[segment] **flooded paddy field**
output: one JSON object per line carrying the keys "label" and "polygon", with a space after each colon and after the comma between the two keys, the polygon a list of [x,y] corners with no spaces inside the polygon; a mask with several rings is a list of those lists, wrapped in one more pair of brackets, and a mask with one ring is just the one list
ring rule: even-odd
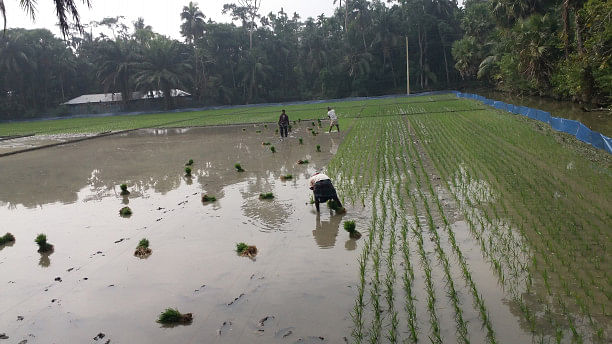
{"label": "flooded paddy field", "polygon": [[[0,164],[0,229],[15,234],[16,243],[0,247],[0,332],[9,336],[8,342],[48,343],[91,342],[100,332],[113,343],[157,343],[180,342],[258,343],[307,341],[342,342],[350,323],[350,311],[355,293],[356,257],[360,244],[341,229],[343,220],[354,219],[363,224],[359,210],[336,216],[324,206],[318,217],[309,201],[308,177],[327,163],[340,144],[343,133],[310,135],[305,126],[295,125],[290,137],[282,141],[274,134],[274,129],[251,125],[213,128],[145,130],[5,157]],[[167,306],[194,314],[192,325],[166,329],[154,321]],[[50,254],[38,254],[34,239],[38,233],[45,233],[55,250]],[[253,259],[238,256],[235,251],[238,241],[258,246],[259,254]],[[152,253],[146,260],[132,255],[141,238],[149,239]],[[194,160],[192,178],[184,177],[184,164],[190,159]],[[118,210],[127,205],[134,211],[130,218],[120,218]],[[261,192],[274,192],[274,200],[258,200]],[[203,203],[200,198],[203,193],[217,197],[215,202]],[[119,186],[126,182],[131,193],[121,197]],[[277,148],[274,154],[261,142],[269,142]],[[237,173],[233,165],[239,162],[246,171]],[[293,174],[292,180],[280,181],[280,175]],[[297,165],[299,159],[309,159],[309,164]],[[304,145],[298,144],[298,137],[303,137]],[[315,152],[317,143],[323,152]]]}
{"label": "flooded paddy field", "polygon": [[[0,235],[10,231],[17,240],[0,248],[0,330],[13,342],[192,343],[605,343],[612,339],[612,285],[609,247],[612,224],[612,163],[610,157],[563,134],[555,133],[530,120],[487,108],[470,100],[423,97],[404,102],[382,100],[339,108],[342,132],[329,134],[314,121],[295,123],[290,138],[280,141],[272,124],[235,125],[222,127],[145,129],[0,158]],[[309,203],[308,177],[321,168],[331,177],[348,212],[339,215],[322,205],[320,216]],[[156,323],[157,316],[168,307],[194,315],[191,324],[166,327]],[[239,241],[258,248],[255,258],[242,257],[234,252]],[[40,254],[33,239],[43,232],[55,250]],[[133,253],[142,238],[149,239],[152,254],[141,259]],[[355,241],[343,228],[347,220],[354,220],[363,237]],[[126,218],[119,216],[119,209],[128,205],[134,214]],[[191,177],[185,176],[185,163],[193,158]],[[122,197],[120,184],[126,183],[131,194]],[[259,194],[273,192],[272,200],[260,200]],[[201,202],[202,194],[216,197],[216,201]],[[236,172],[235,163],[240,163],[246,172]]]}

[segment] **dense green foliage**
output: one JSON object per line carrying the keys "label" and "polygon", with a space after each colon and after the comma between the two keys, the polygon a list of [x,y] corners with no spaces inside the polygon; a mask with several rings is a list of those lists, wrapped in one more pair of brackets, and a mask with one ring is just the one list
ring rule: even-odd
{"label": "dense green foliage", "polygon": [[[277,13],[263,13],[253,8],[225,5],[224,12],[242,25],[219,23],[208,20],[195,3],[189,3],[181,12],[183,43],[158,35],[140,19],[130,28],[123,23],[120,17],[104,19],[90,24],[113,34],[94,37],[90,32],[70,32],[64,41],[55,37],[47,30],[10,29],[0,39],[0,118],[25,118],[34,116],[66,113],[58,104],[83,94],[117,92],[122,94],[123,108],[129,111],[132,103],[127,101],[135,91],[167,90],[180,87],[193,95],[193,106],[254,103],[320,98],[338,98],[353,95],[374,95],[404,92],[406,85],[406,59],[405,36],[409,38],[412,90],[421,90],[447,87],[460,76],[452,67],[451,43],[460,36],[459,9],[455,1],[403,0],[391,4],[381,1],[354,0],[342,2],[333,16],[302,19],[296,14],[290,15],[281,10]],[[176,107],[168,97],[165,103],[166,108]]]}
{"label": "dense green foliage", "polygon": [[461,19],[461,26],[465,33],[464,37],[453,44],[452,52],[456,62],[455,66],[465,79],[480,79],[505,91],[516,93],[543,95],[609,105],[612,101],[612,69],[611,65],[612,47],[612,2],[603,0],[556,1],[552,2],[538,1],[496,0],[491,1],[469,0],[464,3],[465,7]]}

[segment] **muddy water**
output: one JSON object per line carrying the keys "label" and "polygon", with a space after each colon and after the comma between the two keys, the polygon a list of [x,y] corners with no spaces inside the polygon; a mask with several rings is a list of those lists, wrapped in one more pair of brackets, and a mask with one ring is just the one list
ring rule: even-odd
{"label": "muddy water", "polygon": [[[342,139],[338,134],[313,136],[298,126],[289,139],[280,142],[271,128],[247,126],[217,128],[146,130],[0,158],[0,232],[12,232],[17,239],[14,245],[0,247],[0,333],[6,333],[10,342],[46,343],[91,342],[100,332],[113,343],[208,343],[343,342],[350,332],[350,312],[356,292],[358,254],[362,241],[351,240],[341,227],[344,220],[361,217],[356,208],[345,215],[333,215],[323,206],[320,216],[309,204],[308,176],[324,167]],[[167,306],[194,313],[194,321],[190,326],[162,327],[154,321]],[[259,253],[254,260],[237,256],[234,251],[237,241],[257,245]],[[40,255],[33,240],[42,231],[56,248],[50,255]],[[148,237],[153,254],[145,260],[133,256],[137,241]],[[183,165],[189,158],[195,161],[192,178],[184,177]],[[119,217],[118,210],[127,204],[135,213],[129,218]],[[132,193],[127,197],[120,196],[118,184],[127,183]],[[202,193],[217,196],[217,202],[203,204],[200,199]],[[277,197],[263,202],[257,198],[261,192],[273,192]],[[278,151],[274,155],[262,142],[271,142]],[[237,173],[233,167],[238,161],[247,172]],[[293,174],[293,180],[280,181],[280,174]],[[311,160],[309,165],[297,165],[298,158]],[[316,144],[321,144],[322,153],[315,153]],[[298,145],[298,137],[304,137],[304,145]]]}

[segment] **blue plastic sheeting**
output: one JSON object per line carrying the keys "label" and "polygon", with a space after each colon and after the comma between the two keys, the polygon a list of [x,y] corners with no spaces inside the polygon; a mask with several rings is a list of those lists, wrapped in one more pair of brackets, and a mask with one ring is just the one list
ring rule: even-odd
{"label": "blue plastic sheeting", "polygon": [[497,109],[524,116],[549,124],[554,130],[564,132],[575,136],[576,138],[597,148],[602,149],[612,154],[612,139],[590,129],[578,121],[554,117],[549,113],[544,111],[523,106],[518,106],[500,101],[492,100],[474,94],[455,92],[456,97],[474,99],[480,101],[486,105],[492,106]]}

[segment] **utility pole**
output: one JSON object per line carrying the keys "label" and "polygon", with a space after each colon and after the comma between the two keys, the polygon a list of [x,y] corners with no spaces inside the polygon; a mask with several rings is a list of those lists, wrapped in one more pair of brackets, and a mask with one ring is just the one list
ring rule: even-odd
{"label": "utility pole", "polygon": [[407,85],[406,83],[407,89],[407,94],[410,94],[410,82],[409,63],[409,48],[408,43],[409,45],[408,36],[406,36],[406,65],[407,81]]}

